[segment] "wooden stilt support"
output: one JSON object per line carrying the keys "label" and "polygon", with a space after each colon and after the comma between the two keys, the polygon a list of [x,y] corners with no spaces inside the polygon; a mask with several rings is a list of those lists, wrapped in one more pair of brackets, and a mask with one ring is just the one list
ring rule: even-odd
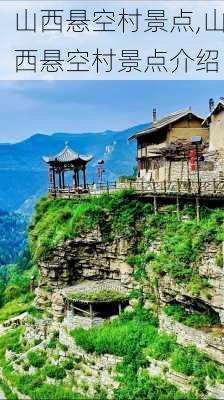
{"label": "wooden stilt support", "polygon": [[179,195],[177,194],[176,200],[177,214],[177,220],[180,221],[180,206],[179,199]]}
{"label": "wooden stilt support", "polygon": [[91,321],[91,327],[93,323],[93,308],[92,304],[89,304],[90,315]]}
{"label": "wooden stilt support", "polygon": [[157,198],[155,195],[153,198],[154,209],[154,213],[157,214],[158,210],[157,203]]}
{"label": "wooden stilt support", "polygon": [[200,197],[196,196],[196,218],[198,223],[200,220],[200,203],[199,198]]}

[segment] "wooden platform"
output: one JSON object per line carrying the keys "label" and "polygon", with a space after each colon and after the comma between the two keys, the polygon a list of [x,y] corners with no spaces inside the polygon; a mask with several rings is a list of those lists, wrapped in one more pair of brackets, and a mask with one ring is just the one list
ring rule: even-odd
{"label": "wooden platform", "polygon": [[56,198],[81,198],[85,196],[95,196],[104,193],[114,193],[114,191],[124,189],[132,189],[138,196],[142,196],[148,198],[155,198],[153,197],[168,199],[175,199],[178,197],[188,199],[202,198],[210,200],[212,199],[217,200],[224,200],[224,181],[215,180],[206,182],[198,182],[189,180],[185,181],[178,180],[169,182],[165,181],[156,182],[156,181],[149,182],[139,181],[109,182],[101,184],[97,184],[94,189],[92,185],[88,185],[88,190],[82,191],[82,187],[78,190],[68,186],[64,188],[54,188],[56,189],[49,188],[49,197]]}

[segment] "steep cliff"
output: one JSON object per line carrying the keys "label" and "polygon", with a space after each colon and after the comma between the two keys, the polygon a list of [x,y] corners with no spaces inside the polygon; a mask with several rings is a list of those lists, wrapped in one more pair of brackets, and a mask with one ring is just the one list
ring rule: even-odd
{"label": "steep cliff", "polygon": [[[137,198],[132,191],[122,191],[114,194],[74,200],[54,200],[44,199],[39,202],[29,234],[30,246],[34,261],[39,267],[40,276],[35,302],[43,317],[27,318],[22,338],[20,356],[7,352],[11,372],[6,369],[7,383],[11,382],[16,373],[16,387],[22,393],[35,400],[42,399],[45,392],[53,399],[86,399],[143,400],[148,398],[158,400],[177,400],[222,399],[224,395],[224,280],[222,244],[224,237],[224,209],[202,209],[200,223],[196,221],[194,208],[189,204],[184,205],[178,216],[173,205],[163,206],[156,215],[150,202]],[[27,371],[31,382],[20,383]],[[35,383],[39,381],[38,394],[34,396]],[[60,378],[60,390],[58,384]]]}

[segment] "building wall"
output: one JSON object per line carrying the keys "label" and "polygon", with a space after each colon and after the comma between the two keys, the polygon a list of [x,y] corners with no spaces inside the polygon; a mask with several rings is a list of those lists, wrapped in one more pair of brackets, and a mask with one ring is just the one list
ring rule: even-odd
{"label": "building wall", "polygon": [[[170,143],[179,140],[190,141],[193,136],[203,136],[204,141],[208,141],[208,128],[201,128],[201,122],[197,119],[193,118],[193,119],[186,118],[166,128],[166,130],[160,133],[156,132],[155,133],[138,139],[137,152],[137,158],[142,160],[139,173],[139,178],[148,181],[153,180],[157,181],[181,179],[186,180],[189,178],[187,163],[183,164],[180,162],[170,164],[170,163],[159,160],[155,161],[151,158],[154,150],[165,147]],[[144,157],[149,157],[146,168]]]}
{"label": "building wall", "polygon": [[182,140],[184,139],[190,141],[193,135],[194,136],[202,136],[205,140],[208,139],[209,134],[207,128],[203,128],[201,127],[201,123],[199,120],[193,119],[187,120],[189,119],[185,119],[181,121],[179,121],[174,125],[171,128],[168,133],[167,142],[170,143],[177,140]]}
{"label": "building wall", "polygon": [[224,150],[224,110],[215,115],[212,115],[212,118],[209,129],[209,150],[211,151],[218,150],[216,151],[223,150]]}
{"label": "building wall", "polygon": [[[197,181],[198,177],[197,175],[197,171],[191,171],[187,161],[166,161],[161,167],[156,170],[148,170],[144,169],[140,170],[140,174],[139,178],[145,181],[155,180],[156,181],[177,181],[178,179],[181,181],[186,181],[189,179],[192,181]],[[224,149],[223,151],[217,152],[210,158],[209,158],[204,161],[199,162],[199,170],[200,180],[203,182],[217,180],[224,180]]]}

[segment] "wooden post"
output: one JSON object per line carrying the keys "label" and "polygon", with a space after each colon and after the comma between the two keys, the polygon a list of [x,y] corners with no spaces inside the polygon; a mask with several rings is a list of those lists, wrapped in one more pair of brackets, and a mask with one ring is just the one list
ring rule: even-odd
{"label": "wooden post", "polygon": [[77,185],[79,188],[79,169],[77,172]]}
{"label": "wooden post", "polygon": [[216,181],[217,180],[213,179],[213,189],[214,195],[216,192]]}
{"label": "wooden post", "polygon": [[119,303],[118,306],[118,310],[119,316],[121,314],[122,310],[121,303]]}
{"label": "wooden post", "polygon": [[154,212],[156,215],[158,210],[157,207],[157,200],[156,196],[153,197],[154,208]]}
{"label": "wooden post", "polygon": [[191,182],[189,178],[188,181],[188,193],[191,193]]}
{"label": "wooden post", "polygon": [[176,201],[177,213],[177,218],[179,222],[180,220],[180,207],[179,200],[179,196],[177,193]]}
{"label": "wooden post", "polygon": [[152,181],[153,185],[153,191],[155,194],[156,190],[155,181],[154,180]]}
{"label": "wooden post", "polygon": [[196,196],[196,217],[198,224],[200,220],[200,203],[199,198],[200,197]]}
{"label": "wooden post", "polygon": [[92,327],[93,319],[93,308],[91,302],[89,305],[90,315],[91,321],[91,325]]}

